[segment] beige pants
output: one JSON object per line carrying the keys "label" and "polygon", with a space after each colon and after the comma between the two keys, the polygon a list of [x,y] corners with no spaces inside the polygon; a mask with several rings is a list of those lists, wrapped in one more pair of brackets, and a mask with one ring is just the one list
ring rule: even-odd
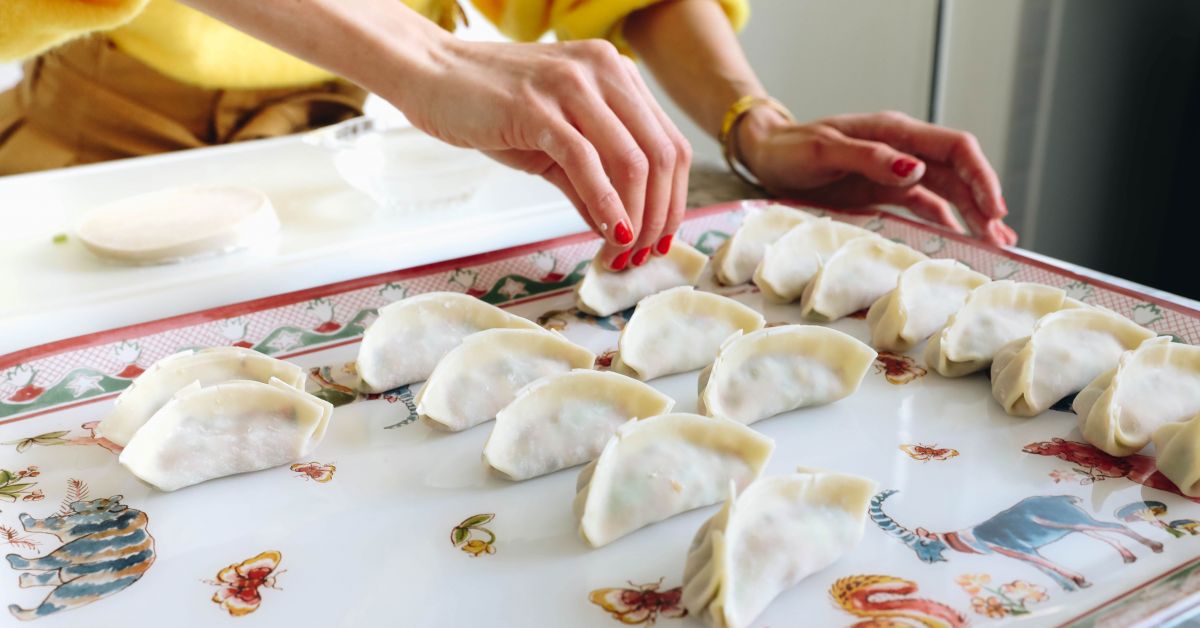
{"label": "beige pants", "polygon": [[213,90],[180,83],[125,54],[103,36],[93,36],[67,44],[24,63],[24,77],[14,89],[0,94],[0,175],[21,173],[239,141],[290,134],[330,124],[360,115],[366,91],[342,80],[300,88],[245,90]]}

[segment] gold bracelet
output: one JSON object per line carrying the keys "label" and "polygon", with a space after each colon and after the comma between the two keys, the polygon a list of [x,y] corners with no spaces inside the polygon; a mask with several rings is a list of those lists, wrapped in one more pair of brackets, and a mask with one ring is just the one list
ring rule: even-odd
{"label": "gold bracelet", "polygon": [[794,122],[795,118],[785,106],[774,98],[761,96],[745,95],[734,102],[724,114],[718,139],[721,145],[724,158],[732,173],[744,182],[762,190],[764,188],[745,164],[741,163],[736,144],[737,129],[745,115],[752,109],[759,106],[766,106],[781,114],[790,122]]}

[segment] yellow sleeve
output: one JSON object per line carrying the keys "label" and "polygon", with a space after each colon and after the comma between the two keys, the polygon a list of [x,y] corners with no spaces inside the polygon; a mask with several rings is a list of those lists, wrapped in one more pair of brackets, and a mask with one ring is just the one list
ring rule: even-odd
{"label": "yellow sleeve", "polygon": [[[621,32],[624,20],[629,14],[662,0],[473,0],[473,4],[505,35],[519,41],[535,41],[552,28],[560,40],[602,38],[610,40],[624,53],[629,53],[629,48]],[[748,0],[715,0],[720,4],[736,30],[741,30],[749,16]]]}
{"label": "yellow sleeve", "polygon": [[113,29],[131,20],[143,9],[148,0],[3,0],[0,4],[0,61],[9,61],[33,56],[69,40],[92,32]]}

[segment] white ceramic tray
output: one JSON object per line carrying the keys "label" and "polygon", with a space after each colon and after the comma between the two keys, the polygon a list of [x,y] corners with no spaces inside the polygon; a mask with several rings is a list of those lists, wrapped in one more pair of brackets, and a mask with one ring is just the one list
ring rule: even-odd
{"label": "white ceramic tray", "polygon": [[[684,560],[692,535],[716,507],[686,513],[593,551],[578,538],[572,509],[577,469],[515,484],[485,473],[480,454],[490,423],[456,434],[435,432],[415,420],[411,388],[366,397],[343,387],[361,335],[379,305],[429,290],[463,290],[557,329],[601,355],[601,366],[611,355],[624,315],[595,320],[574,310],[571,289],[598,242],[583,235],[284,295],[59,342],[0,357],[0,544],[9,556],[0,573],[0,595],[14,613],[46,626],[211,626],[226,622],[272,625],[539,626],[691,625],[677,602]],[[1032,420],[1007,417],[992,400],[984,375],[945,381],[908,357],[885,355],[854,396],[829,406],[792,412],[754,425],[778,443],[767,473],[786,473],[800,464],[868,475],[884,487],[858,549],[778,598],[757,623],[766,626],[850,625],[873,619],[901,625],[963,625],[1015,619],[1030,625],[1123,625],[1182,617],[1200,601],[1200,501],[1183,498],[1155,470],[1152,456],[1113,459],[1080,442],[1074,415],[1054,410]],[[112,445],[91,435],[118,391],[152,362],[183,347],[246,345],[311,368],[310,389],[340,404],[326,438],[311,458],[292,466],[218,480],[168,494],[149,489],[117,466]],[[1113,309],[1180,341],[1200,342],[1200,312],[1096,283],[1039,262],[887,216],[837,215],[938,257],[955,257],[992,276],[1063,286],[1076,298]],[[749,203],[733,203],[692,212],[680,236],[710,252],[739,224]],[[696,409],[695,372],[653,381],[686,412]],[[752,285],[718,290],[761,309],[770,322],[797,321],[796,307],[766,306]],[[920,529],[942,534],[919,554],[901,538]],[[1094,519],[1104,533],[1054,527],[1054,520]],[[866,340],[866,322],[849,318],[833,326]],[[96,526],[117,533],[76,527],[86,519]]]}

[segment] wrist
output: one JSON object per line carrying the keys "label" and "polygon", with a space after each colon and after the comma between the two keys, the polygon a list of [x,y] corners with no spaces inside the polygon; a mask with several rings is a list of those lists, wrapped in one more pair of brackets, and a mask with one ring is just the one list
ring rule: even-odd
{"label": "wrist", "polygon": [[417,103],[428,97],[428,87],[436,84],[450,64],[450,58],[456,54],[453,49],[458,40],[429,20],[415,13],[411,16],[405,14],[397,20],[384,20],[367,26],[364,35],[367,47],[366,58],[373,60],[358,66],[348,78],[376,93],[408,115]]}
{"label": "wrist", "polygon": [[792,122],[782,113],[769,106],[756,106],[744,113],[735,130],[733,138],[734,156],[742,164],[755,176],[761,178],[764,148],[767,144],[770,137]]}

